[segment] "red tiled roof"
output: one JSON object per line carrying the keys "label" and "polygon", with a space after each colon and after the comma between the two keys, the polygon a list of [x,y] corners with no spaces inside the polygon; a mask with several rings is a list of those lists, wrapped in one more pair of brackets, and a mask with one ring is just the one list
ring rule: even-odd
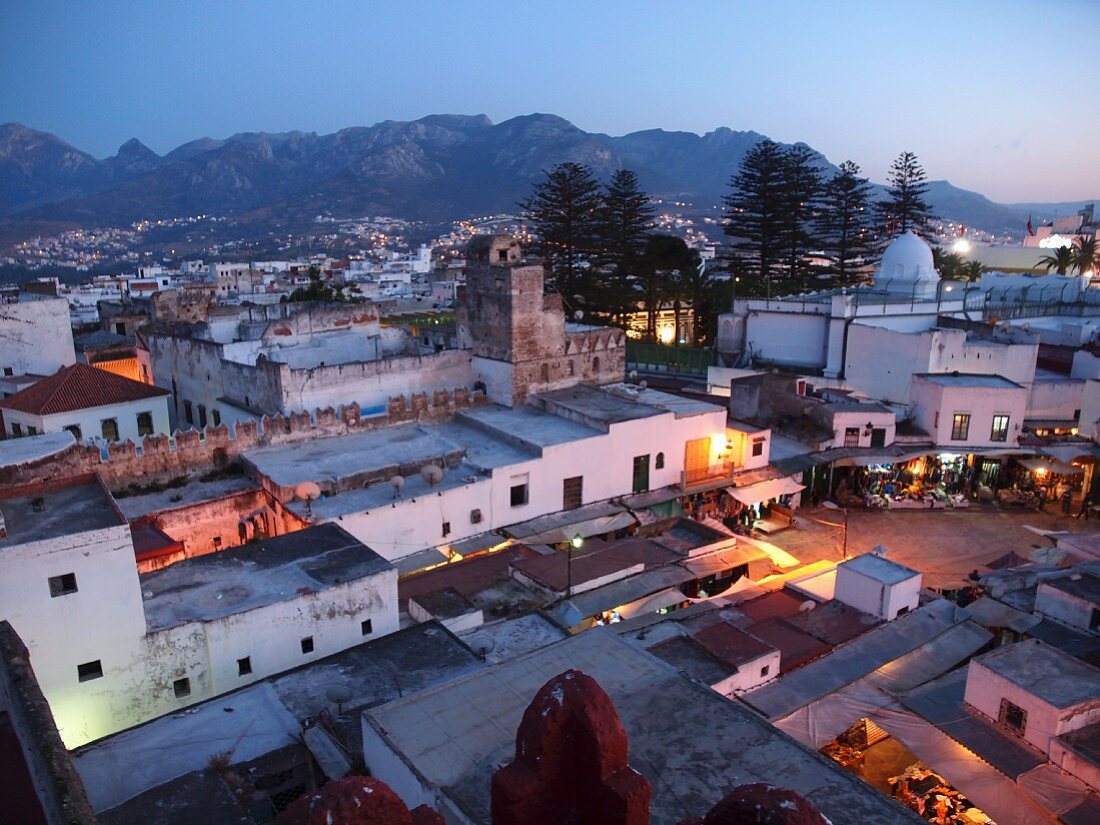
{"label": "red tiled roof", "polygon": [[0,401],[0,407],[37,415],[49,415],[169,395],[168,391],[151,385],[136,381],[83,364],[77,363],[35,383],[31,386]]}

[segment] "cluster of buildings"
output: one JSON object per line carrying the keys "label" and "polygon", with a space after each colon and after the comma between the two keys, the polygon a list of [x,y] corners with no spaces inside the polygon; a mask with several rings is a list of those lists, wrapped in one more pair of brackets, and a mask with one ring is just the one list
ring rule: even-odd
{"label": "cluster of buildings", "polygon": [[[887,550],[807,564],[770,541],[808,506],[962,508],[987,498],[1010,507],[1057,483],[1086,508],[1094,496],[1100,352],[1092,349],[1100,303],[1083,280],[1039,317],[1018,301],[941,282],[921,239],[906,234],[888,249],[872,287],[736,304],[720,319],[719,366],[699,390],[631,377],[623,330],[575,323],[544,285],[544,268],[508,236],[478,236],[467,246],[451,324],[390,324],[374,303],[235,301],[264,281],[254,268],[214,267],[213,296],[149,270],[155,289],[99,304],[100,329],[73,337],[66,299],[25,293],[0,311],[0,415],[0,722],[10,734],[0,742],[26,768],[12,783],[35,816],[50,822],[289,822],[302,805],[318,805],[366,771],[420,823],[541,822],[535,799],[605,823],[696,823],[736,786],[777,784],[793,797],[764,797],[833,821],[914,822],[938,805],[944,822],[1087,822],[1100,815],[1100,545],[1087,536],[1054,534],[1042,561],[1010,557],[963,596],[931,590],[920,571],[894,561]],[[891,736],[926,767],[879,790],[843,768]],[[387,264],[414,277],[432,262],[424,252]]]}

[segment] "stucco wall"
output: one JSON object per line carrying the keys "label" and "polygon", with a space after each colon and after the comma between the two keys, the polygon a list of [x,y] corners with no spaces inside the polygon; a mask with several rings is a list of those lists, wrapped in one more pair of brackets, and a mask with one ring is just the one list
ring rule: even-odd
{"label": "stucco wall", "polygon": [[68,303],[65,298],[22,298],[19,302],[0,305],[0,372],[10,367],[15,375],[27,374],[52,375],[62,367],[74,364],[76,359]]}
{"label": "stucco wall", "polygon": [[1035,611],[1065,624],[1085,630],[1089,630],[1093,611],[1095,607],[1091,602],[1064,592],[1046,583],[1040,582],[1037,589],[1035,601]]}
{"label": "stucco wall", "polygon": [[[948,387],[914,376],[911,395],[915,410],[914,418],[918,426],[930,434],[934,443],[941,448],[956,451],[977,447],[1012,447],[1017,444],[1024,418],[1028,392],[1022,388]],[[953,420],[955,413],[968,413],[970,417],[967,439],[962,440],[951,439]],[[998,442],[991,441],[993,415],[1009,415],[1007,441]]]}
{"label": "stucco wall", "polygon": [[4,425],[9,434],[14,432],[13,425],[20,424],[25,435],[30,425],[36,427],[39,433],[48,432],[58,432],[71,426],[79,426],[82,439],[102,439],[102,422],[107,419],[116,419],[120,441],[131,440],[138,442],[143,438],[138,432],[137,414],[147,412],[152,414],[153,433],[166,435],[170,432],[169,423],[168,396],[163,396],[118,404],[84,409],[71,412],[45,416],[38,416],[14,410],[4,409]]}

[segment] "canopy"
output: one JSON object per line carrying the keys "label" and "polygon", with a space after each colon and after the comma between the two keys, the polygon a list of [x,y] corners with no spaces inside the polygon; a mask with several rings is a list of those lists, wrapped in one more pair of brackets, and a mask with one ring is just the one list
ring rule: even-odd
{"label": "canopy", "polygon": [[524,536],[517,535],[511,527],[508,531],[525,544],[553,544],[568,541],[578,534],[585,538],[603,535],[621,530],[636,524],[636,519],[630,513],[622,512],[617,514],[598,517],[581,521],[573,522],[538,533]]}
{"label": "canopy", "polygon": [[752,562],[770,558],[769,554],[760,548],[738,541],[731,541],[728,546],[706,552],[692,553],[683,565],[697,577],[701,578],[746,565]]}
{"label": "canopy", "polygon": [[629,619],[643,613],[652,613],[664,608],[687,601],[687,597],[677,588],[669,588],[644,598],[619,607],[618,612],[623,619]]}
{"label": "canopy", "polygon": [[1025,458],[1018,460],[1022,465],[1033,471],[1044,470],[1053,474],[1064,475],[1074,475],[1083,473],[1083,468],[1070,464],[1055,460],[1050,462],[1040,458]]}
{"label": "canopy", "polygon": [[806,488],[802,485],[790,478],[779,478],[760,482],[741,487],[727,487],[725,491],[739,501],[747,505],[751,505],[771,500],[781,496],[796,493]]}

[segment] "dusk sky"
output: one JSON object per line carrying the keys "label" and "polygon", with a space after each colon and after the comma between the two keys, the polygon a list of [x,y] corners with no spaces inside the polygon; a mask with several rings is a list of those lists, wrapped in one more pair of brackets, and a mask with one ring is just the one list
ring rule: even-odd
{"label": "dusk sky", "polygon": [[531,112],[557,113],[583,129],[617,135],[648,128],[705,132],[719,126],[757,131],[780,141],[806,141],[836,163],[852,158],[874,180],[884,181],[890,162],[902,150],[916,151],[931,179],[945,179],[1003,202],[1072,200],[1100,197],[1100,106],[1100,3],[1095,0],[956,0],[952,2],[573,2],[243,2],[57,2],[6,2],[0,41],[0,122],[16,121],[57,135],[100,158],[112,154],[123,141],[135,136],[159,153],[201,136],[224,137],[239,131],[331,131],[388,119],[408,120],[439,112],[485,113],[496,122]]}

